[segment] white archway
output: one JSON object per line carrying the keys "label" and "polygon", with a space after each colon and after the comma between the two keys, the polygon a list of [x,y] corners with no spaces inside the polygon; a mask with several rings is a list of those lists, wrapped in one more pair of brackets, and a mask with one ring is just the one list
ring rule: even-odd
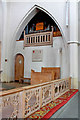
{"label": "white archway", "polygon": [[20,36],[25,27],[29,22],[40,10],[47,14],[50,18],[51,17],[58,27],[59,28],[63,38],[64,38],[64,35],[62,30],[59,24],[56,20],[48,11],[41,7],[37,5],[34,5],[27,13],[23,18],[19,24],[15,32],[15,37],[14,35],[16,41]]}
{"label": "white archway", "polygon": [[[12,56],[11,62],[12,60],[14,64],[14,58],[15,54],[14,51],[16,47],[16,40],[19,39],[19,38],[25,27],[29,22],[40,10],[47,14],[50,18],[51,16],[51,20],[52,18],[54,22],[55,20],[55,22],[59,28],[61,32],[62,36],[62,42],[65,47],[66,48],[64,48],[67,53],[67,49],[66,45],[67,47],[67,42],[65,40],[63,32],[60,26],[56,20],[48,11],[41,7],[37,5],[34,5],[27,13],[22,19],[18,26],[17,27],[12,39],[12,44],[10,45],[11,49],[14,55],[14,56]],[[13,46],[15,47],[11,47],[11,46]],[[67,56],[67,54],[65,54],[66,56]],[[23,52],[24,54],[24,49]],[[14,69],[13,70],[14,72]],[[66,57],[66,58],[67,58],[67,57]]]}

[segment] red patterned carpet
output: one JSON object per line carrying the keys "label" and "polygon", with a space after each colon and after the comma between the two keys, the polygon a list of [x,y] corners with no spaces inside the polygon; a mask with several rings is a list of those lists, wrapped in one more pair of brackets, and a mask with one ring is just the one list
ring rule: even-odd
{"label": "red patterned carpet", "polygon": [[44,119],[44,118],[48,119],[60,108],[69,101],[72,97],[73,96],[79,91],[76,89],[70,89],[70,90],[58,98],[56,100],[49,103],[45,106],[40,109],[28,117],[29,118],[31,119],[29,120],[34,119],[38,118],[36,119],[40,118],[38,119]]}

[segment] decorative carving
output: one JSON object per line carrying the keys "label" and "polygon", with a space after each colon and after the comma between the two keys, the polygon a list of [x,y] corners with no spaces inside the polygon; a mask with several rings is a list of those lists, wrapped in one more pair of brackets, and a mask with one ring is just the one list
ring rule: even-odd
{"label": "decorative carving", "polygon": [[49,96],[49,90],[47,90],[44,95],[44,99],[48,98]]}
{"label": "decorative carving", "polygon": [[36,98],[35,94],[33,94],[28,102],[29,105],[32,106],[36,103]]}
{"label": "decorative carving", "polygon": [[51,97],[51,88],[52,88],[51,84],[47,85],[46,85],[42,87],[42,106],[43,106],[48,103],[52,100]]}
{"label": "decorative carving", "polygon": [[55,88],[55,95],[54,96],[56,97],[65,91],[69,89],[69,80],[65,80],[67,79],[63,80],[59,82],[59,81],[54,84]]}
{"label": "decorative carving", "polygon": [[25,102],[25,117],[26,117],[40,108],[40,90],[41,90],[39,86],[38,88],[34,88],[32,89],[26,90],[26,94],[25,92],[26,95]]}
{"label": "decorative carving", "polygon": [[[46,84],[44,83],[37,86],[30,86],[28,90],[28,87],[27,90],[22,89],[22,91],[20,92],[13,93],[9,93],[9,90],[7,95],[3,94],[5,96],[1,97],[0,98],[0,114],[2,111],[2,118],[17,118],[15,117],[19,118],[22,117],[26,118],[27,117],[39,109],[43,106],[55,99],[65,92],[70,89],[70,79],[68,79],[70,78],[66,79],[51,81],[51,83],[46,83]],[[1,119],[1,115],[0,117]]]}
{"label": "decorative carving", "polygon": [[[13,94],[2,97],[2,100],[1,99],[0,100],[1,101],[3,102],[2,103],[0,102],[0,110],[1,108],[2,110],[2,118],[16,118],[18,116],[19,108],[19,94],[17,93],[18,94]],[[6,113],[6,114],[5,115],[5,113]]]}

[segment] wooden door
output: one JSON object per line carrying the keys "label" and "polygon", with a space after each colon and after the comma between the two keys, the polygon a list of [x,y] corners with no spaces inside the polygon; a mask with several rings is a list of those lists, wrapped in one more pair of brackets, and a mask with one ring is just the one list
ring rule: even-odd
{"label": "wooden door", "polygon": [[23,77],[24,77],[24,56],[20,54],[17,54],[15,60],[15,79],[16,81]]}

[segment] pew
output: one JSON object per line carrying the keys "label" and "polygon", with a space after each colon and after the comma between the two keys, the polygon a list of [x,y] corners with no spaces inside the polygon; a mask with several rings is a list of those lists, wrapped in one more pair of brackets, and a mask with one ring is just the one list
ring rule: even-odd
{"label": "pew", "polygon": [[35,71],[31,69],[31,85],[40,84],[46,82],[50,82],[52,79],[52,73],[50,72],[46,73],[48,72],[35,72]]}
{"label": "pew", "polygon": [[41,70],[42,73],[48,72],[46,73],[50,72],[49,73],[51,72],[52,74],[52,80],[60,79],[60,67],[42,67]]}

